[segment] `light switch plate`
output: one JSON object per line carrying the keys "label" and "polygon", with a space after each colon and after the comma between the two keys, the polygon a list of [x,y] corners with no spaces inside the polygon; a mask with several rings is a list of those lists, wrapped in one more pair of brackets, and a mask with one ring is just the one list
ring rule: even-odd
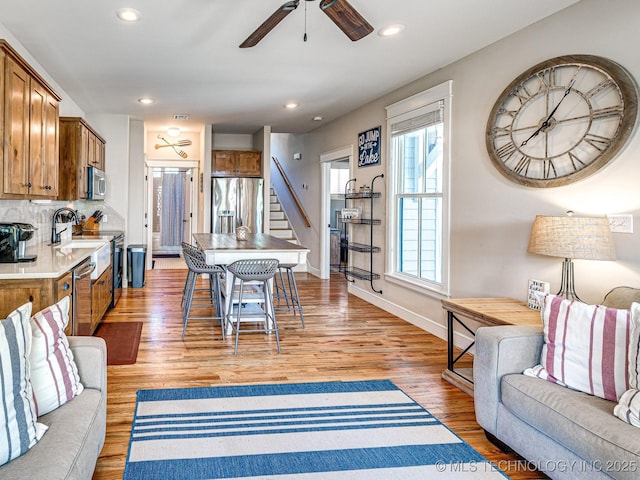
{"label": "light switch plate", "polygon": [[617,233],[633,233],[633,216],[630,214],[610,214],[612,215],[607,215],[609,222],[610,227],[612,232]]}

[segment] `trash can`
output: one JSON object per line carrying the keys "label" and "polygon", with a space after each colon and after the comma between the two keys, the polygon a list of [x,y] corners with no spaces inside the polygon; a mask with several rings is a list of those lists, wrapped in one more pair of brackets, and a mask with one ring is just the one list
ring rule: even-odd
{"label": "trash can", "polygon": [[145,281],[146,248],[145,244],[135,244],[127,246],[128,284],[134,288],[143,288]]}

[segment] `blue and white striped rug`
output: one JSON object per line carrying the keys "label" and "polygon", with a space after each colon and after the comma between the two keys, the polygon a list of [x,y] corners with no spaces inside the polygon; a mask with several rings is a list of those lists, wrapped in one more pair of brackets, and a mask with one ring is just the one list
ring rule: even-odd
{"label": "blue and white striped rug", "polygon": [[189,480],[220,479],[354,480],[497,479],[508,478],[492,467],[489,462],[390,381],[340,382],[233,386],[139,391],[124,476],[124,480],[182,479]]}

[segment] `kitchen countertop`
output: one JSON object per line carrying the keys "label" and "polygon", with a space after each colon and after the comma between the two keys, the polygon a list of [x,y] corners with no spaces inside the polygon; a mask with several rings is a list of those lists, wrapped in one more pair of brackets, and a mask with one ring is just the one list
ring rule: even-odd
{"label": "kitchen countertop", "polygon": [[[32,262],[6,263],[0,263],[0,280],[39,278],[58,278],[77,265],[97,250],[97,247],[79,248],[64,248],[65,242],[61,242],[63,243],[52,245],[48,243],[43,243],[35,245],[26,249],[26,255],[37,255],[37,259]],[[86,236],[76,236],[71,240],[81,239],[110,241],[114,235]]]}

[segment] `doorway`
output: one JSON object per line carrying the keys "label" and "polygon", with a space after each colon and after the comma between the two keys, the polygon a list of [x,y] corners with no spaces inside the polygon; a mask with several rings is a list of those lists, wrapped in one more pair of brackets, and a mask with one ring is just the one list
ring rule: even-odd
{"label": "doorway", "polygon": [[183,241],[191,243],[192,234],[197,228],[197,207],[198,201],[197,190],[198,167],[197,162],[154,161],[150,160],[147,164],[147,173],[146,177],[147,185],[145,199],[146,204],[147,238],[146,269],[153,269],[154,258],[169,258],[164,262],[169,262],[172,257],[178,259],[181,254]]}
{"label": "doorway", "polygon": [[321,210],[322,224],[326,227],[321,229],[320,242],[321,249],[320,270],[320,279],[330,279],[331,272],[346,266],[347,260],[346,242],[347,242],[345,225],[341,224],[338,218],[340,210],[344,205],[344,186],[352,174],[353,146],[349,145],[345,147],[329,152],[320,155],[322,173],[321,182]]}
{"label": "doorway", "polygon": [[182,241],[188,242],[191,237],[191,190],[192,174],[191,169],[184,169],[173,167],[157,167],[152,169],[153,194],[152,201],[153,206],[152,233],[152,257],[178,257],[181,250]]}

